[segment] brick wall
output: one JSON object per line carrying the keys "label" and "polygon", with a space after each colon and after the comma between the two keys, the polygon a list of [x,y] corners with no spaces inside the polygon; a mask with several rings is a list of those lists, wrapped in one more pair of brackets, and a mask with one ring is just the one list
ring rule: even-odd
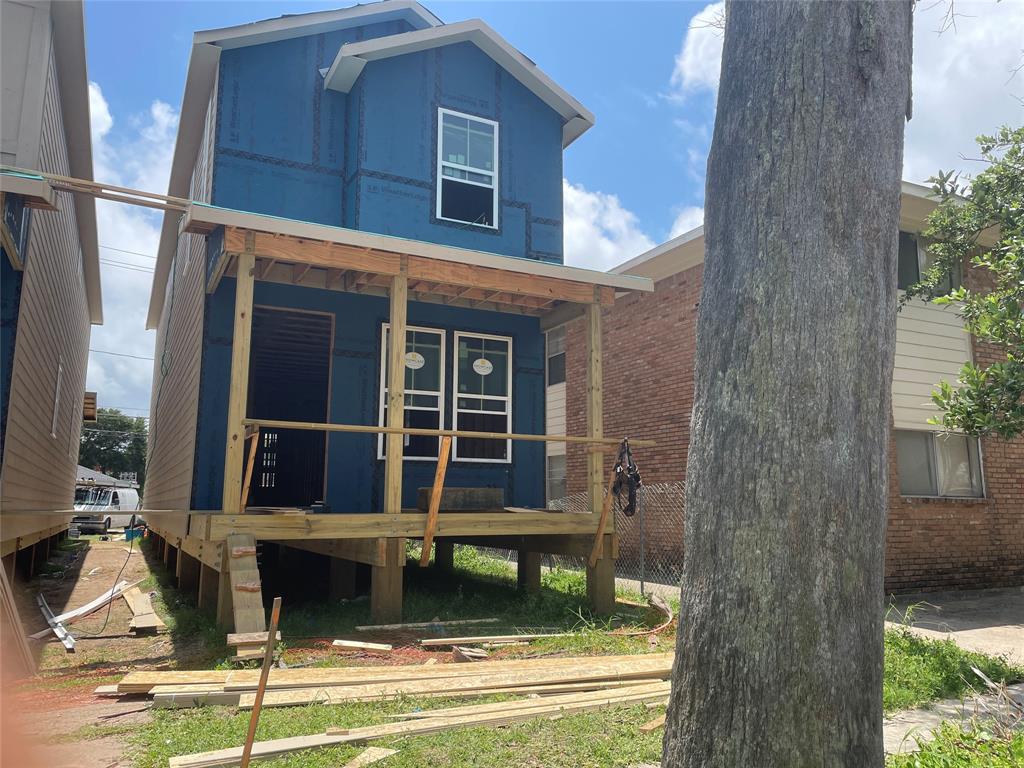
{"label": "brick wall", "polygon": [[[697,307],[700,297],[702,265],[659,281],[653,294],[631,294],[603,312],[605,436],[656,439],[658,447],[633,451],[647,486],[684,481],[693,397],[693,370]],[[886,539],[886,589],[892,592],[1024,584],[1024,440],[1008,441],[986,439],[981,442],[986,489],[986,499],[935,499],[907,498],[900,496],[894,444],[890,446],[890,505]],[[567,433],[585,435],[586,343],[582,321],[575,321],[567,328]],[[673,516],[671,529],[650,516],[646,521],[647,559],[680,555],[680,516]],[[578,446],[568,446],[568,492],[585,492],[585,452]],[[638,545],[634,521],[619,520],[620,559],[635,558]],[[982,364],[997,359],[994,348],[974,342],[974,359]],[[611,469],[612,456],[607,458],[606,471]]]}

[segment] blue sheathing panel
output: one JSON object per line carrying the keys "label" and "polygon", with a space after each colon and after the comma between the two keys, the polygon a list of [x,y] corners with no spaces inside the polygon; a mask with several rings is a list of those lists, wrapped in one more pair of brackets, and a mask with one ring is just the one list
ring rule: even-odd
{"label": "blue sheathing panel", "polygon": [[[348,96],[347,119],[346,196],[359,195],[355,201],[346,200],[344,227],[557,263],[562,262],[562,178],[561,117],[471,43],[462,43],[368,63]],[[499,122],[499,182],[501,202],[497,229],[448,222],[436,218],[437,113],[439,106]]]}
{"label": "blue sheathing panel", "polygon": [[[329,418],[333,423],[372,424],[378,423],[381,327],[388,319],[388,302],[385,298],[260,282],[256,282],[254,304],[331,313],[335,317]],[[409,303],[409,324],[446,329],[447,388],[451,390],[454,330],[512,336],[513,340],[513,432],[542,433],[544,421],[544,342],[537,318],[413,302]],[[235,280],[226,277],[207,303],[193,508],[219,509],[221,501]],[[384,462],[377,459],[377,436],[335,433],[329,438],[327,464],[327,501],[333,512],[373,512],[382,510]],[[448,486],[502,487],[509,506],[544,506],[544,443],[513,443],[512,464],[452,462],[445,480]],[[405,461],[403,505],[414,506],[418,487],[432,485],[435,462]],[[446,426],[451,426],[452,404],[450,390],[445,404]]]}

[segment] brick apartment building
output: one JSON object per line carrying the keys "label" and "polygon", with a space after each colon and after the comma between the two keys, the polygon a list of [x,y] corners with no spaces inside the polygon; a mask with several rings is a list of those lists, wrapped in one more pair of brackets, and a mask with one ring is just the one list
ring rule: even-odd
{"label": "brick apartment building", "polygon": [[[897,344],[893,386],[893,428],[890,446],[890,503],[886,542],[886,590],[895,592],[1024,584],[1024,442],[937,435],[926,420],[936,412],[928,396],[940,378],[954,381],[964,361],[994,362],[998,351],[966,334],[954,311],[915,301],[905,307],[897,317]],[[694,360],[697,313],[702,284],[703,232],[700,228],[670,240],[612,270],[653,278],[655,292],[629,295],[604,311],[604,422],[606,435],[628,435],[656,440],[658,447],[635,452],[647,487],[671,489],[672,511],[646,517],[645,555],[649,563],[665,560],[680,563],[683,537],[683,500],[681,491],[686,465],[694,387]],[[582,322],[573,319],[548,329],[548,432],[584,433],[585,351]],[[899,271],[901,287],[916,281],[927,264],[926,250],[918,247],[916,235],[933,206],[926,187],[905,183],[902,196]],[[584,452],[552,443],[547,464],[548,499],[582,492]],[[638,547],[637,518],[618,518],[621,559],[634,557]],[[983,277],[968,272],[968,284]]]}

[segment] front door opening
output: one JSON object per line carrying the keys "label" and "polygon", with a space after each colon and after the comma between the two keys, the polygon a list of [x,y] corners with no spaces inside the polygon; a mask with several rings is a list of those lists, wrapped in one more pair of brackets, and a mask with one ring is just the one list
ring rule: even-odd
{"label": "front door opening", "polygon": [[[249,418],[273,420],[320,422],[328,422],[333,320],[330,315],[257,306],[253,312],[249,391],[247,413]],[[324,498],[326,435],[321,431],[261,429],[247,506],[258,507],[306,507]]]}

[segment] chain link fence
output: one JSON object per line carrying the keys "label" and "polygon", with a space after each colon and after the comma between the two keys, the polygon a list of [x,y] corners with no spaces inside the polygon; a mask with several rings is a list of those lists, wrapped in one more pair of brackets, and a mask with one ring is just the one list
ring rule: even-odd
{"label": "chain link fence", "polygon": [[[623,515],[619,500],[614,501],[615,527],[619,540],[619,550],[616,565],[617,586],[646,594],[657,593],[663,596],[677,596],[682,572],[683,550],[683,513],[684,491],[682,482],[642,485],[638,492],[638,501],[636,513],[630,517]],[[588,494],[584,491],[550,503],[549,508],[574,513],[591,513]],[[545,567],[572,570],[584,570],[587,558],[575,556],[546,555],[543,563]],[[511,563],[516,563],[517,552],[513,550],[478,548],[484,553]]]}

